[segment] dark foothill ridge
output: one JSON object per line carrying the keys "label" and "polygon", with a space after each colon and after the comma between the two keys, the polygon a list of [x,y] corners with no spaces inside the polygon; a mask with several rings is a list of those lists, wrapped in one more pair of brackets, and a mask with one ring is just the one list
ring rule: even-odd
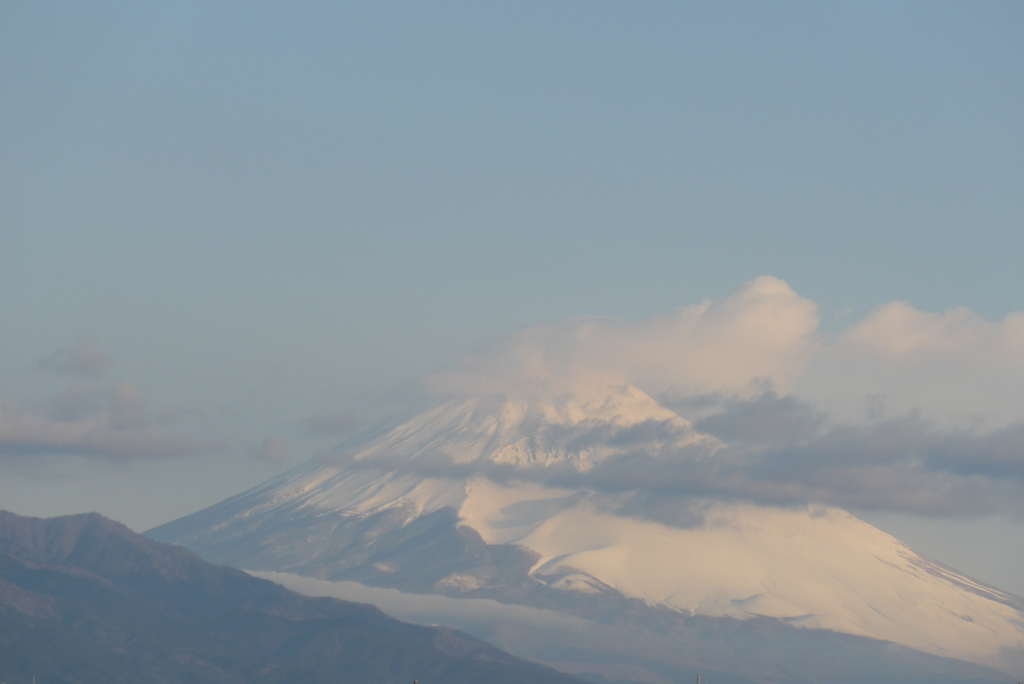
{"label": "dark foothill ridge", "polygon": [[208,563],[186,549],[156,542],[96,513],[45,519],[25,517],[0,510],[0,680],[9,684],[28,684],[35,675],[38,684],[132,683],[141,681],[174,684],[310,684],[352,682],[383,684],[421,682],[512,684],[527,681],[539,684],[581,684],[579,679],[508,655],[487,643],[448,628],[416,626],[390,618],[372,606],[325,598],[308,598],[235,569]]}

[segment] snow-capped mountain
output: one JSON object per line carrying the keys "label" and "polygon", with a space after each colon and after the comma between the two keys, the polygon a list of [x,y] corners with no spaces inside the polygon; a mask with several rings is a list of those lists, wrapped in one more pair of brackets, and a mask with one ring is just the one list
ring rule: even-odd
{"label": "snow-capped mountain", "polygon": [[[881,668],[905,667],[893,681],[940,677],[957,669],[947,660],[896,657],[887,644],[1012,672],[1024,662],[1024,600],[975,581],[922,555],[843,510],[822,506],[774,507],[659,491],[656,481],[643,485],[643,473],[657,473],[660,461],[679,467],[729,456],[722,443],[628,385],[584,399],[510,400],[490,397],[449,401],[353,449],[310,461],[252,490],[148,533],[155,538],[190,547],[209,559],[246,568],[460,599],[487,599],[556,612],[602,625],[620,625],[707,644],[702,653],[678,656],[675,665],[695,661],[729,676],[765,681],[844,681],[823,673],[826,663],[790,669],[766,649],[760,664],[757,655],[767,642],[808,643],[796,658],[806,664],[821,658],[819,638],[841,639],[828,647],[857,656],[834,656],[835,663],[875,659]],[[604,668],[639,667],[648,681],[658,681],[658,665],[673,665],[671,644],[640,665],[625,651]],[[522,645],[518,654],[558,661],[592,659],[596,656],[552,656]],[[756,627],[772,637],[707,636]],[[961,675],[1002,682],[998,673],[980,668]]]}

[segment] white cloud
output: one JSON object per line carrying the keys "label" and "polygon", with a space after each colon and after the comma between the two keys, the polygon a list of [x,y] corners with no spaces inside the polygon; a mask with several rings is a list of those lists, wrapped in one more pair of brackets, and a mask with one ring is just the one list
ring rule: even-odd
{"label": "white cloud", "polygon": [[960,356],[965,360],[981,363],[1024,365],[1024,313],[1012,313],[999,323],[988,322],[965,307],[956,308],[940,314],[919,311],[906,302],[890,302],[875,309],[862,321],[851,326],[842,336],[842,343],[853,346],[862,345],[882,354],[890,355],[933,354],[948,357]]}
{"label": "white cloud", "polygon": [[787,389],[815,348],[813,335],[818,323],[815,303],[798,296],[785,282],[766,275],[748,283],[725,299],[680,308],[644,321],[583,317],[521,330],[485,352],[465,360],[457,370],[429,377],[428,385],[439,392],[495,393],[515,395],[551,395],[587,392],[614,384],[632,383],[652,393],[674,390],[684,392],[715,391],[746,392],[753,380],[771,380],[776,386]]}
{"label": "white cloud", "polygon": [[842,335],[827,344],[823,343],[794,387],[802,396],[849,420],[863,416],[868,397],[874,397],[875,405],[887,407],[891,414],[919,410],[941,422],[978,423],[994,428],[1024,420],[1024,313],[1015,312],[998,322],[987,321],[964,307],[939,314],[921,311],[904,302],[893,302],[878,307],[864,319],[850,326]]}
{"label": "white cloud", "polygon": [[836,337],[819,334],[815,303],[798,295],[785,282],[767,275],[745,284],[728,297],[683,307],[640,321],[593,317],[575,318],[516,331],[478,355],[467,358],[453,370],[428,377],[427,386],[438,393],[497,394],[512,396],[550,396],[592,393],[612,385],[633,384],[653,396],[677,400],[705,393],[751,397],[770,387],[783,394],[793,393],[839,420],[863,420],[869,410],[895,416],[916,409],[937,420],[1001,427],[1024,419],[1024,313],[1013,313],[1000,322],[990,322],[962,307],[940,314],[919,311],[905,301],[883,304]]}

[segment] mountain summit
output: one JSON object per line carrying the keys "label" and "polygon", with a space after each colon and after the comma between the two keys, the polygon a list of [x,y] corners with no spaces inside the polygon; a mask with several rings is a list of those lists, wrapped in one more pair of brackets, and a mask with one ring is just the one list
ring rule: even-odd
{"label": "mountain summit", "polygon": [[[654,442],[655,434],[644,434],[656,427],[663,429],[658,438],[661,447],[681,449],[701,445],[711,449],[718,446],[717,440],[696,433],[691,424],[634,387],[623,386],[587,399],[568,396],[545,400],[510,400],[492,397],[474,398],[447,402],[405,423],[351,454],[352,461],[371,463],[380,460],[405,467],[413,467],[422,462],[438,464],[438,459],[461,465],[485,462],[519,468],[562,467],[584,472],[609,459],[624,455],[642,441]],[[675,439],[665,440],[670,433]]]}
{"label": "mountain summit", "polygon": [[[724,445],[634,387],[625,386],[589,398],[529,399],[477,398],[449,401],[353,449],[306,463],[250,491],[149,532],[153,538],[185,545],[212,560],[245,568],[447,597],[452,600],[487,599],[558,613],[601,625],[653,631],[665,646],[638,666],[621,640],[616,662],[594,663],[598,655],[581,653],[589,639],[560,634],[566,648],[544,651],[520,638],[517,653],[556,662],[569,661],[576,672],[616,672],[628,656],[652,683],[676,665],[691,663],[715,668],[724,675],[774,682],[763,673],[791,669],[780,681],[859,681],[893,674],[900,681],[944,676],[968,662],[1013,672],[1024,662],[1024,601],[947,568],[844,511],[829,506],[764,506],[660,487],[657,473],[730,456]],[[1003,681],[993,670],[969,671],[979,681]],[[491,628],[503,646],[517,652],[514,640]],[[783,653],[798,659],[801,665],[785,666]],[[836,653],[823,657],[821,639]]]}

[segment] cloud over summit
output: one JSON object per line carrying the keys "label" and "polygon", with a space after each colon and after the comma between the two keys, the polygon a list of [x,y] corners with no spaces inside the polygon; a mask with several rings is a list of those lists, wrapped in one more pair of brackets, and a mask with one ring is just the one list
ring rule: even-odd
{"label": "cloud over summit", "polygon": [[815,347],[813,334],[818,324],[815,303],[797,295],[784,281],[765,275],[744,285],[727,298],[679,308],[643,321],[590,317],[579,317],[518,331],[483,353],[466,359],[457,369],[428,378],[429,387],[442,393],[503,394],[514,396],[547,396],[588,392],[612,385],[633,384],[652,394],[674,389],[689,392],[728,390],[732,392],[745,392],[752,381],[769,378],[780,387],[788,387]]}
{"label": "cloud over summit", "polygon": [[845,419],[863,419],[867,406],[902,414],[915,409],[942,420],[981,421],[994,428],[1024,420],[1024,313],[1014,312],[999,322],[988,321],[963,307],[939,314],[921,311],[903,301],[883,304],[836,336],[819,333],[816,304],[776,277],[763,276],[744,284],[728,297],[678,308],[642,321],[584,316],[515,331],[484,351],[463,360],[455,369],[427,377],[427,387],[441,394],[496,394],[514,397],[544,397],[601,392],[608,387],[633,384],[654,397],[676,401],[703,395],[754,397],[770,388],[782,394],[794,394]]}
{"label": "cloud over summit", "polygon": [[920,311],[904,301],[882,304],[836,337],[819,334],[816,305],[776,278],[764,276],[748,282],[728,297],[676,309],[642,321],[581,317],[517,331],[481,353],[464,360],[455,370],[429,377],[428,386],[443,394],[496,394],[518,399],[597,394],[615,385],[634,384],[727,445],[714,458],[666,457],[665,449],[640,444],[625,458],[610,461],[588,473],[533,473],[556,484],[585,484],[597,488],[674,495],[740,498],[775,504],[810,502],[937,515],[1024,514],[1024,313],[1012,313],[1001,322],[990,322],[963,307],[939,314]]}

